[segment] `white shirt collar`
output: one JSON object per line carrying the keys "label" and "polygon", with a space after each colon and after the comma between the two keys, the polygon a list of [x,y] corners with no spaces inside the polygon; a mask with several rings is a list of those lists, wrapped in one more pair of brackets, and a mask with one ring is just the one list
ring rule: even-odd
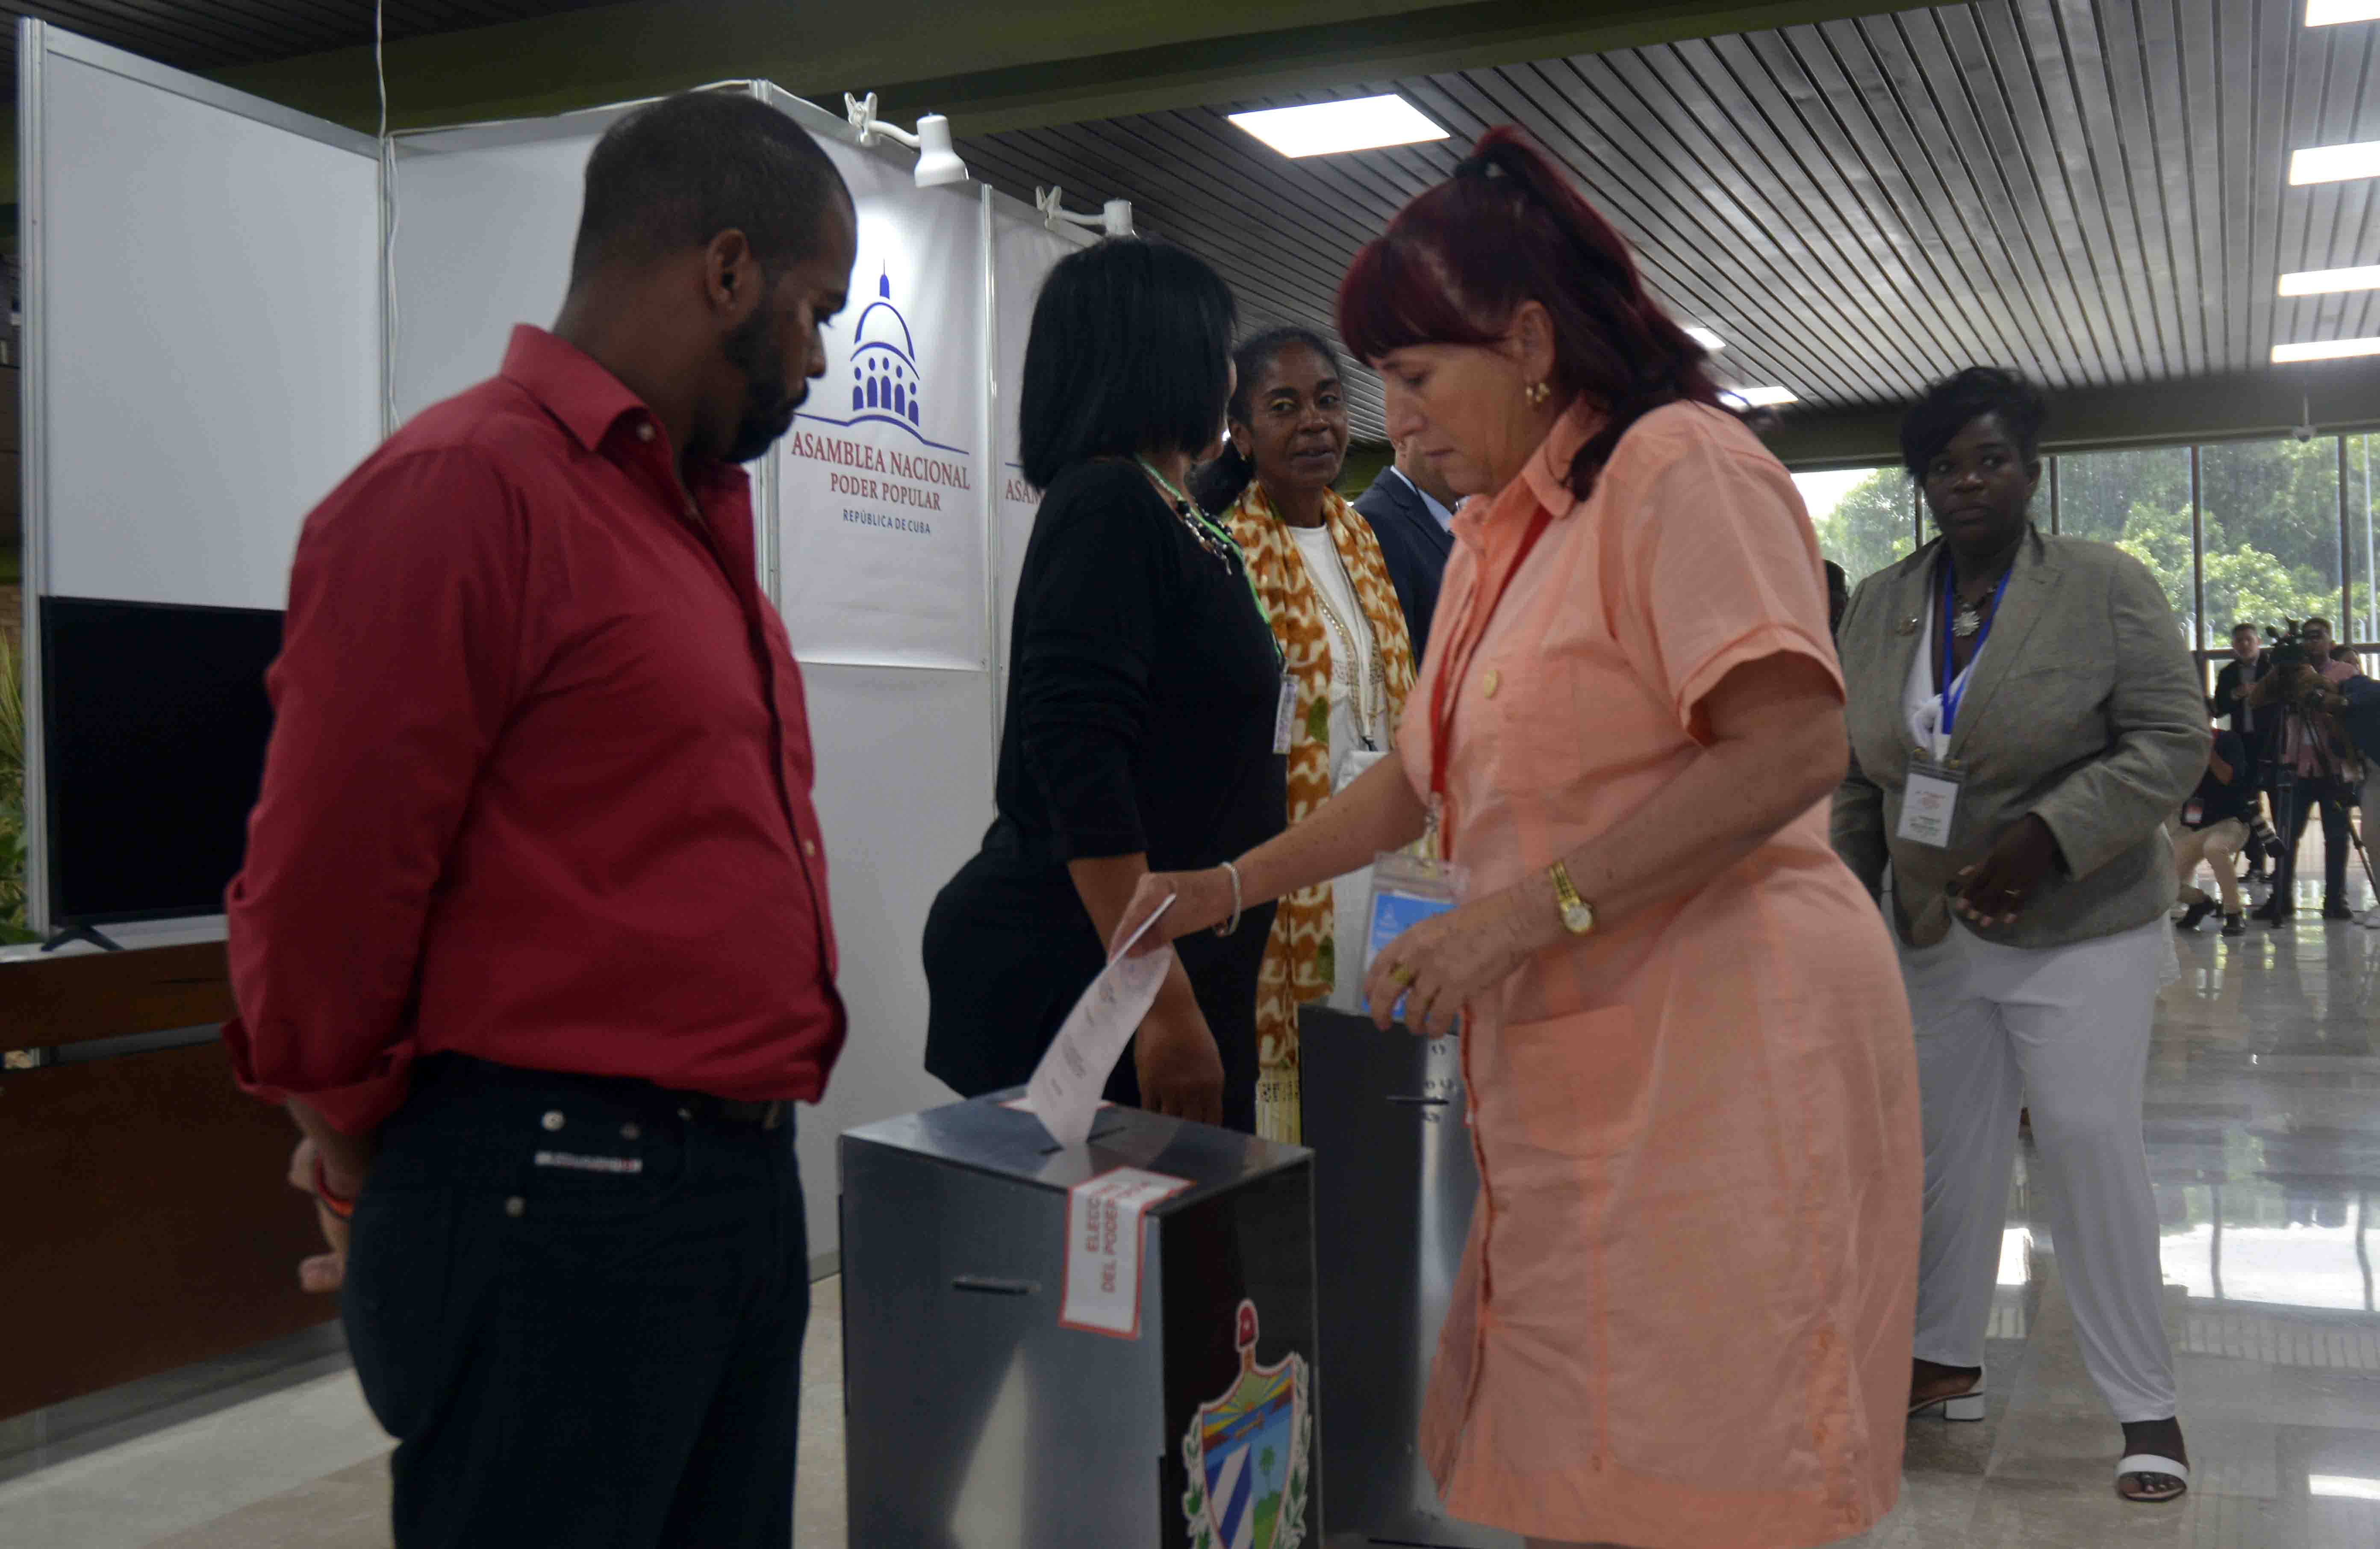
{"label": "white shirt collar", "polygon": [[1430,514],[1443,531],[1451,531],[1453,512],[1421,488],[1400,469],[1390,463],[1388,469],[1424,501]]}

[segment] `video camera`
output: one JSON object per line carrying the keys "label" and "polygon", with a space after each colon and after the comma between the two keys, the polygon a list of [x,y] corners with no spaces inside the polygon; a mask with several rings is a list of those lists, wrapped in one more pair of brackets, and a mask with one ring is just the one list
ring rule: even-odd
{"label": "video camera", "polygon": [[2267,652],[2273,667],[2284,669],[2299,666],[2318,667],[2303,641],[2303,625],[2300,621],[2285,619],[2281,629],[2277,633],[2267,628]]}

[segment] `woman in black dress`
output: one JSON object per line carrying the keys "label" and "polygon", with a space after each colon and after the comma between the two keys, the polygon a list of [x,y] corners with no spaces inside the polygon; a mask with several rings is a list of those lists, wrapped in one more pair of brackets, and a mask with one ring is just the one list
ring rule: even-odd
{"label": "woman in black dress", "polygon": [[[1235,546],[1182,494],[1190,466],[1217,443],[1231,388],[1232,295],[1203,261],[1175,248],[1130,238],[1108,240],[1060,261],[1042,286],[1027,343],[1020,421],[1024,476],[1043,495],[1021,575],[1011,634],[1011,671],[996,791],[998,814],[980,852],[941,892],[929,918],[923,950],[931,998],[926,1069],[967,1096],[1023,1083],[1105,958],[1104,946],[1146,873],[1215,867],[1284,827],[1286,764],[1274,737],[1283,669]],[[1179,961],[1107,1089],[1111,1100],[1252,1131],[1257,1069],[1256,986],[1272,910],[1251,907],[1232,932],[1177,942]]]}

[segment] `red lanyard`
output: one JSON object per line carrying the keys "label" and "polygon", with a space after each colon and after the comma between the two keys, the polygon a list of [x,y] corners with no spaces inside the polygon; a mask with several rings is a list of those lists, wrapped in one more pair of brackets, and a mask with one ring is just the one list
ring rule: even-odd
{"label": "red lanyard", "polygon": [[[1450,680],[1459,688],[1512,581],[1550,524],[1553,514],[1540,504],[1510,563],[1505,567],[1487,599],[1484,614],[1479,608],[1480,588],[1475,589],[1443,667],[1433,684],[1431,708],[1431,821],[1438,839],[1439,855],[1451,858],[1451,829],[1445,821],[1447,783],[1453,711],[1447,699]],[[1475,614],[1477,618],[1476,629],[1472,628]]]}

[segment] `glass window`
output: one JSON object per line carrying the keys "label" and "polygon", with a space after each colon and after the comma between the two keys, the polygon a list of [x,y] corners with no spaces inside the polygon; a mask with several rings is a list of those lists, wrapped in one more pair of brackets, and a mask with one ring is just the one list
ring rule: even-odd
{"label": "glass window", "polygon": [[2201,452],[2201,497],[2206,600],[2212,630],[2224,635],[2238,622],[2277,628],[2283,620],[2319,616],[2338,623],[2343,580],[2338,526],[2338,442],[2332,438],[2209,444]]}
{"label": "glass window", "polygon": [[2195,639],[2198,626],[2192,554],[2191,466],[2188,447],[2157,447],[2065,455],[2058,459],[2058,529],[2061,535],[2115,544],[2143,562],[2159,580],[2186,640]]}
{"label": "glass window", "polygon": [[1909,479],[1898,466],[1815,473],[1796,473],[1792,477],[1815,527],[1823,555],[1843,566],[1851,586],[1908,556],[1915,549],[1912,499]]}
{"label": "glass window", "polygon": [[2375,558],[2375,528],[2380,528],[2380,484],[2375,484],[2374,462],[2380,462],[2380,433],[2346,438],[2346,483],[2350,575],[2352,580],[2350,617],[2338,622],[2340,635],[2362,648],[2367,671],[2375,664],[2374,651],[2380,645],[2380,556]]}

